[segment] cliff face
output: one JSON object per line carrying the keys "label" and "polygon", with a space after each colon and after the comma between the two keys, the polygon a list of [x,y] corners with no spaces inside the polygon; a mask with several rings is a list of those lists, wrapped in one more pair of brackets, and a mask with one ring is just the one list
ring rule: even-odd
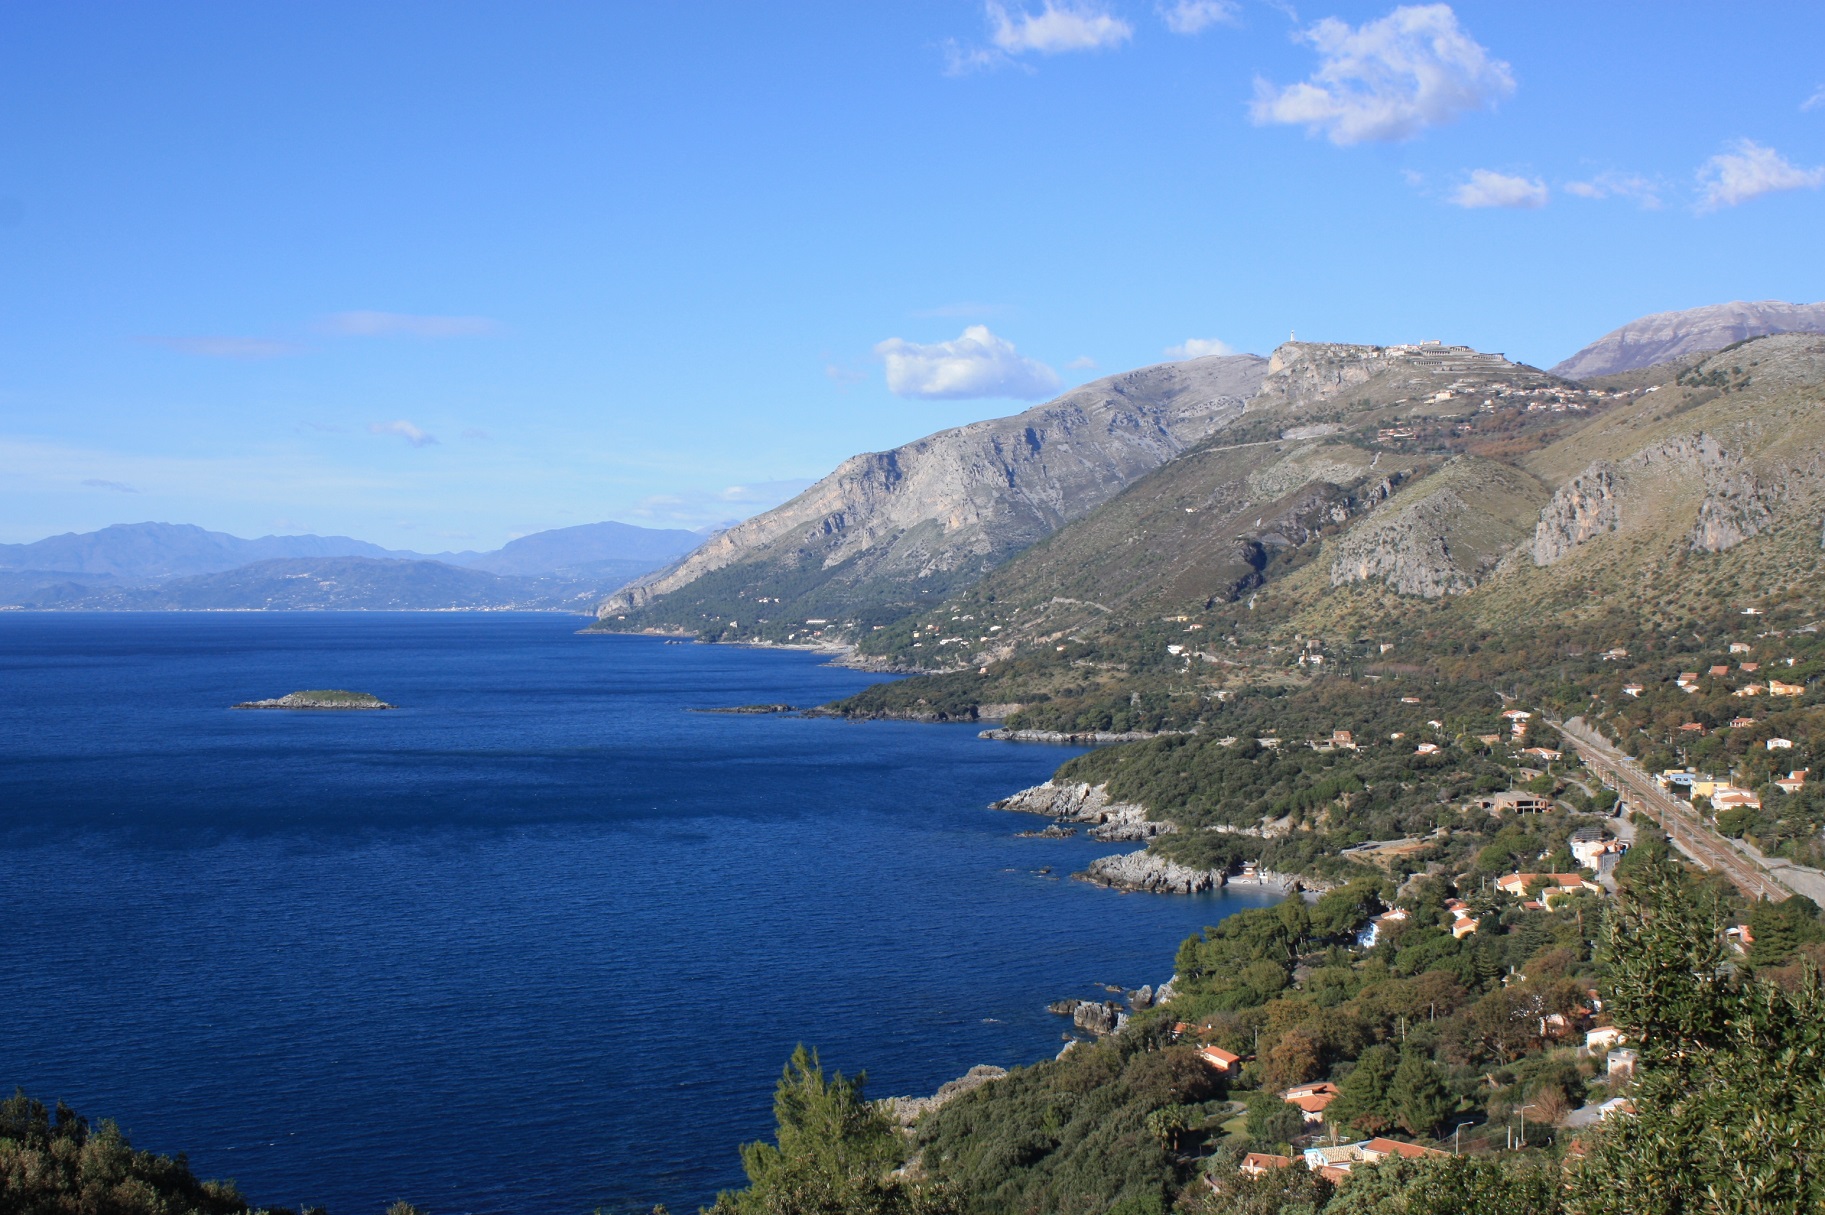
{"label": "cliff face", "polygon": [[1470,591],[1526,534],[1527,522],[1547,494],[1546,487],[1521,469],[1474,457],[1457,457],[1426,479],[1386,502],[1341,538],[1330,570],[1332,587],[1376,579],[1398,593],[1432,599]]}
{"label": "cliff face", "polygon": [[808,598],[838,610],[854,587],[885,582],[945,589],[963,585],[1010,555],[1094,508],[1238,414],[1265,374],[1265,359],[1241,354],[1166,364],[1100,380],[1021,414],[944,431],[890,451],[855,456],[791,502],[720,534],[677,564],[620,590],[598,613],[606,618],[646,609],[720,571],[718,597],[791,602]]}
{"label": "cliff face", "polygon": [[1553,374],[1572,379],[1585,379],[1633,370],[1676,359],[1718,350],[1751,337],[1772,334],[1825,332],[1825,303],[1802,305],[1776,301],[1735,302],[1645,316],[1612,331],[1552,368]]}
{"label": "cliff face", "polygon": [[1720,553],[1762,532],[1773,519],[1769,493],[1748,461],[1728,451],[1716,437],[1702,432],[1658,442],[1619,462],[1598,461],[1558,490],[1543,511],[1530,548],[1535,565],[1549,566],[1597,536],[1622,529],[1627,523],[1657,524],[1664,519],[1668,502],[1683,487],[1690,493],[1702,488],[1703,498],[1686,544],[1692,552]]}

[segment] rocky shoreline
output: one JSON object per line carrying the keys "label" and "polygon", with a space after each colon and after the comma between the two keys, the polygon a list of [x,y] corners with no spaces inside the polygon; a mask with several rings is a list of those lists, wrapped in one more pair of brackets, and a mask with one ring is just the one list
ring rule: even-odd
{"label": "rocky shoreline", "polygon": [[1044,743],[1064,745],[1093,746],[1139,741],[1162,737],[1192,733],[1187,731],[1109,733],[1105,732],[1068,732],[1007,728],[1003,727],[981,731],[977,737],[990,740]]}
{"label": "rocky shoreline", "polygon": [[1047,816],[1058,824],[1077,823],[1089,825],[1091,837],[1103,842],[1143,841],[1176,831],[1175,824],[1147,819],[1144,807],[1135,804],[1112,801],[1105,785],[1081,783],[1060,784],[1050,781],[1030,787],[991,804],[989,808]]}

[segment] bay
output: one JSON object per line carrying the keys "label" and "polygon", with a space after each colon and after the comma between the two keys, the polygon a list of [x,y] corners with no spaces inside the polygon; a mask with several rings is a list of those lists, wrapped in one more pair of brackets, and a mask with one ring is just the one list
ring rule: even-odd
{"label": "bay", "polygon": [[[1254,889],[1196,897],[1124,896],[1066,878],[1117,845],[1013,837],[1039,821],[985,809],[991,800],[1046,778],[1073,750],[978,740],[975,727],[706,714],[689,710],[744,703],[819,704],[879,678],[826,665],[817,655],[578,634],[578,618],[528,614],[5,614],[0,621],[0,1083],[120,1121],[138,1146],[187,1153],[200,1175],[235,1178],[253,1201],[374,1214],[403,1197],[437,1213],[689,1209],[742,1180],[735,1146],[771,1131],[771,1086],[796,1043],[816,1046],[827,1066],[868,1072],[871,1095],[924,1094],[977,1063],[1024,1064],[1056,1054],[1065,1022],[1044,1012],[1048,1000],[1162,981],[1185,934],[1272,896]],[[230,704],[309,687],[366,690],[402,707],[382,713],[233,712]]]}

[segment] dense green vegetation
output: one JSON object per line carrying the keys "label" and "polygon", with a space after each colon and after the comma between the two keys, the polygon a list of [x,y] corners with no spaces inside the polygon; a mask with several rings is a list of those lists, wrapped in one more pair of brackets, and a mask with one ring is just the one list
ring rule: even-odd
{"label": "dense green vegetation", "polygon": [[[171,1157],[134,1149],[114,1123],[106,1120],[97,1128],[60,1102],[53,1111],[20,1092],[0,1104],[0,1210],[10,1215],[253,1215],[251,1207],[230,1182],[203,1181],[194,1176],[184,1156]],[[291,1215],[279,1209],[261,1209],[260,1215]]]}
{"label": "dense green vegetation", "polygon": [[[1131,1213],[1179,1210],[1207,1215],[1665,1215],[1796,1212],[1825,1206],[1825,1004],[1816,964],[1825,947],[1800,945],[1801,961],[1785,968],[1728,959],[1721,930],[1736,911],[1727,888],[1694,877],[1654,846],[1633,855],[1613,906],[1574,899],[1550,912],[1511,906],[1484,911],[1484,930],[1459,943],[1437,929],[1442,885],[1424,883],[1399,902],[1414,913],[1406,926],[1366,951],[1339,944],[1379,897],[1367,884],[1235,916],[1187,941],[1180,951],[1177,993],[1166,1007],[1138,1014],[1126,1030],[962,1095],[924,1118],[906,1143],[861,1104],[859,1088],[825,1082],[801,1052],[781,1080],[780,1143],[743,1149],[753,1187],[720,1200],[716,1210]],[[1242,1151],[1281,1151],[1306,1127],[1276,1090],[1325,1076],[1342,1086],[1324,1118],[1342,1135],[1405,1134],[1422,1142],[1456,1128],[1465,1154],[1358,1165],[1335,1186],[1298,1164],[1251,1180],[1235,1168]],[[1597,1076],[1549,1021],[1589,1003],[1592,986],[1641,1053],[1642,1074],[1620,1082]],[[1571,1138],[1552,1126],[1570,1105],[1624,1091],[1635,1107]],[[1194,1056],[1196,1039],[1227,1046],[1250,1060],[1232,1085]],[[1513,1126],[1524,1128],[1526,1150],[1502,1152]],[[784,1192],[850,1197],[802,1202]]]}

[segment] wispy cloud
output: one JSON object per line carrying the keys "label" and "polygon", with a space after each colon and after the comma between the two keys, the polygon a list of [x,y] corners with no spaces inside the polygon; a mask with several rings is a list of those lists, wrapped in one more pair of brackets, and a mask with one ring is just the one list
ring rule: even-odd
{"label": "wispy cloud", "polygon": [[1697,178],[1702,194],[1696,210],[1706,213],[1737,205],[1768,193],[1805,188],[1817,188],[1825,183],[1825,166],[1805,169],[1795,165],[1775,150],[1744,138],[1731,145],[1730,150],[1712,157],[1698,170]]}
{"label": "wispy cloud", "polygon": [[273,358],[300,353],[304,348],[294,343],[264,338],[217,335],[188,337],[176,336],[148,336],[140,340],[185,354],[202,357],[253,360]]}
{"label": "wispy cloud", "polygon": [[128,494],[137,494],[143,492],[138,488],[122,481],[94,478],[82,480],[82,485],[86,487]]}
{"label": "wispy cloud", "polygon": [[1801,112],[1809,112],[1825,108],[1825,86],[1821,86],[1816,90],[1800,105]]}
{"label": "wispy cloud", "polygon": [[1088,355],[1075,357],[1063,365],[1069,370],[1095,370],[1098,366],[1097,361]]}
{"label": "wispy cloud", "polygon": [[1225,24],[1239,24],[1240,6],[1235,0],[1176,0],[1175,4],[1159,4],[1158,12],[1163,23],[1174,33],[1182,35],[1195,35],[1214,25]]}
{"label": "wispy cloud", "polygon": [[376,311],[351,311],[333,314],[323,319],[320,327],[326,332],[340,336],[359,337],[387,337],[400,336],[433,339],[488,336],[500,332],[499,323],[489,318],[476,316],[421,315]]}
{"label": "wispy cloud", "polygon": [[437,444],[439,441],[435,435],[425,431],[408,420],[401,419],[388,422],[371,423],[368,428],[370,433],[377,435],[402,437],[415,449]]}
{"label": "wispy cloud", "polygon": [[1036,13],[1021,6],[1012,10],[998,0],[987,0],[984,7],[989,29],[989,46],[971,46],[952,40],[945,44],[947,73],[957,75],[1019,63],[1018,56],[1030,53],[1044,55],[1112,49],[1128,41],[1134,32],[1130,24],[1114,14],[1099,0],[1043,0],[1043,7]]}
{"label": "wispy cloud", "polygon": [[823,371],[827,379],[841,387],[847,387],[868,379],[868,373],[862,370],[845,366],[839,363],[832,361],[825,364]]}
{"label": "wispy cloud", "polygon": [[1567,182],[1563,187],[1566,193],[1589,200],[1602,200],[1614,197],[1630,199],[1646,210],[1658,210],[1662,207],[1661,185],[1639,174],[1604,172],[1586,180]]}
{"label": "wispy cloud", "polygon": [[1045,364],[1018,354],[1013,344],[993,334],[986,326],[968,326],[958,339],[925,345],[894,337],[876,345],[875,352],[884,361],[888,389],[898,396],[927,399],[969,399],[999,397],[1039,400],[1056,392],[1062,384],[1057,374]]}
{"label": "wispy cloud", "polygon": [[1510,65],[1493,57],[1461,27],[1448,4],[1401,6],[1387,16],[1357,27],[1329,17],[1306,29],[1299,37],[1317,49],[1321,62],[1309,80],[1281,88],[1259,78],[1250,114],[1257,125],[1301,125],[1339,146],[1406,139],[1472,111],[1489,108],[1516,90]]}
{"label": "wispy cloud", "polygon": [[1452,204],[1464,208],[1510,208],[1535,209],[1545,206],[1549,198],[1549,190],[1544,181],[1499,173],[1491,170],[1479,169],[1471,171],[1468,180],[1458,185],[1448,198]]}
{"label": "wispy cloud", "polygon": [[1215,338],[1188,338],[1182,343],[1167,348],[1162,352],[1171,359],[1185,359],[1234,354],[1234,348],[1227,343]]}

